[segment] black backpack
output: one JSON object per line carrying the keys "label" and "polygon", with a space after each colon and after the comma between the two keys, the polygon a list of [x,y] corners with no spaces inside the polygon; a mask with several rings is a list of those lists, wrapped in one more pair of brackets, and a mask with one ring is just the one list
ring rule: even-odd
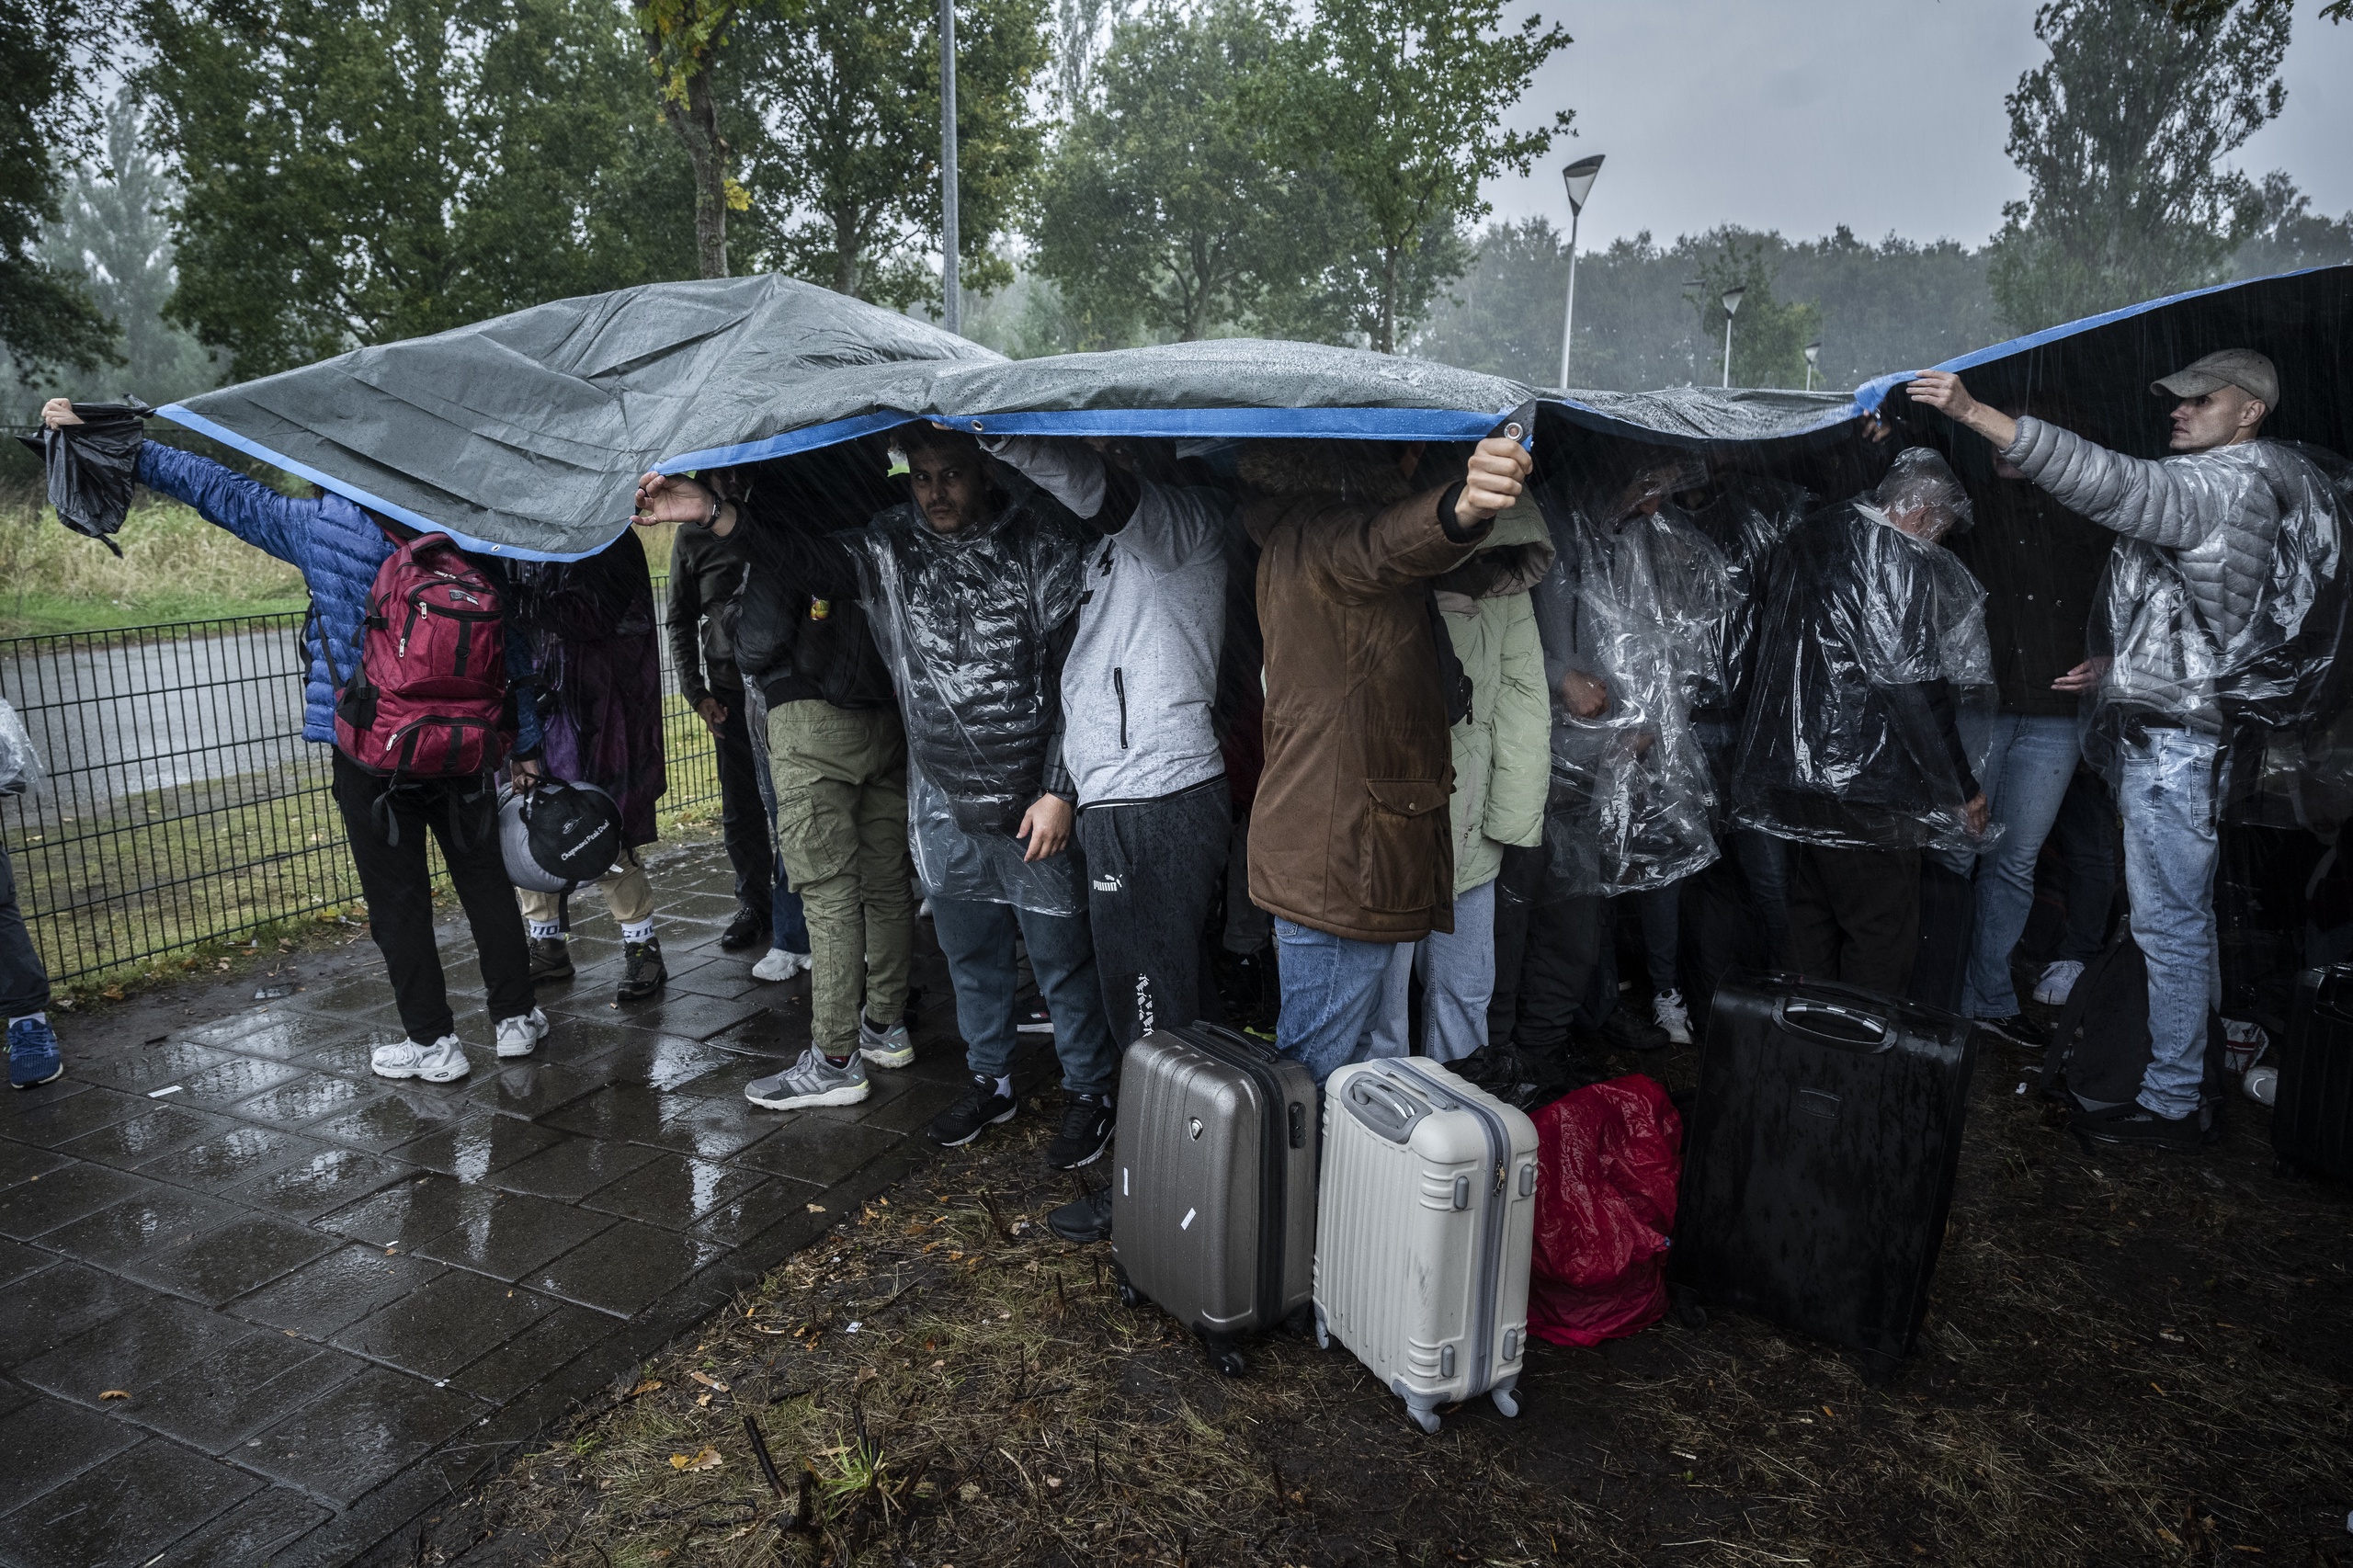
{"label": "black backpack", "polygon": [[[2075,1106],[2124,1104],[2135,1100],[2151,1058],[2146,960],[2133,940],[2128,923],[2086,967],[2052,1029],[2041,1075],[2044,1097]],[[2220,1016],[2210,1008],[2200,1099],[2211,1114],[2223,1103],[2222,1074],[2225,1038]]]}

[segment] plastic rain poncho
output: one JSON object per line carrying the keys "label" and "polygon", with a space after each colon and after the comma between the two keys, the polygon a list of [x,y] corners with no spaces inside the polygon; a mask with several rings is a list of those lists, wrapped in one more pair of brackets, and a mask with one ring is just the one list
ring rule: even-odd
{"label": "plastic rain poncho", "polygon": [[1047,915],[1076,915],[1087,905],[1083,866],[1075,846],[1036,863],[1024,863],[1025,843],[1013,836],[1026,811],[1043,793],[1072,789],[1061,765],[1060,667],[1080,600],[1089,533],[1058,504],[1026,487],[987,524],[952,535],[934,532],[911,503],[882,513],[866,529],[835,537],[856,544],[864,605],[898,694],[908,741],[909,826],[916,874],[927,895],[1006,903]]}
{"label": "plastic rain poncho", "polygon": [[1711,631],[1716,648],[1711,661],[1722,673],[1720,688],[1711,691],[1703,687],[1695,699],[1695,713],[1736,717],[1741,708],[1762,609],[1765,575],[1773,554],[1802,518],[1818,507],[1813,494],[1792,483],[1733,472],[1715,476],[1708,502],[1684,514],[1694,528],[1713,545],[1723,564],[1725,612]]}
{"label": "plastic rain poncho", "polygon": [[[2086,705],[2085,755],[2114,783],[2120,745],[2153,721],[2217,734],[2247,722],[2274,733],[2268,744],[2290,754],[2313,753],[2334,759],[2336,748],[2319,738],[2345,706],[2347,669],[2338,657],[2349,608],[2345,529],[2353,514],[2353,469],[2331,452],[2283,442],[2258,441],[2147,463],[2120,459],[2120,473],[2161,472],[2177,510],[2239,521],[2250,538],[2271,534],[2268,560],[2256,553],[2254,578],[2232,599],[2227,619],[2194,590],[2176,553],[2143,538],[2120,538],[2104,574],[2086,645],[2092,662],[2107,661],[2100,684]],[[2290,770],[2336,767],[2335,761],[2308,764],[2290,758]]]}
{"label": "plastic rain poncho", "polygon": [[0,699],[0,796],[32,793],[40,784],[43,769],[38,751],[17,712],[4,699]]}
{"label": "plastic rain poncho", "polygon": [[[1745,727],[1733,768],[1733,821],[1783,838],[1836,847],[1981,849],[1992,839],[1970,835],[1961,809],[1976,793],[1995,699],[1980,585],[1950,551],[1897,528],[1881,505],[1858,500],[1814,516],[1790,534],[1769,575]],[[1901,483],[1882,485],[1873,499],[1902,514],[1911,497]]]}
{"label": "plastic rain poncho", "polygon": [[[1722,685],[1721,627],[1728,603],[1722,554],[1653,492],[1612,496],[1603,509],[1586,510],[1552,491],[1540,496],[1558,557],[1534,595],[1552,702],[1552,790],[1545,820],[1553,888],[1564,895],[1609,895],[1666,885],[1708,865],[1718,854],[1711,822],[1715,792],[1689,718],[1696,700]],[[1573,673],[1599,682],[1607,699],[1598,713],[1582,718],[1566,702],[1563,683]],[[1616,523],[1597,524],[1595,516],[1622,507]]]}

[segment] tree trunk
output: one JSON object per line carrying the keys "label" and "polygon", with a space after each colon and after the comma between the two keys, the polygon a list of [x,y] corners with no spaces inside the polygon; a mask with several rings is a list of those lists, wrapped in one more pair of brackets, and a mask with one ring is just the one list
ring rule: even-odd
{"label": "tree trunk", "polygon": [[688,155],[695,194],[695,238],[699,276],[710,279],[730,276],[726,244],[726,200],[727,146],[718,130],[709,67],[706,63],[687,78],[687,100],[683,107],[665,97],[661,101],[664,118],[679,133]]}
{"label": "tree trunk", "polygon": [[1375,347],[1380,353],[1393,355],[1396,351],[1395,331],[1399,266],[1401,247],[1392,244],[1383,247],[1383,279],[1381,289],[1378,338]]}
{"label": "tree trunk", "polygon": [[862,268],[862,236],[855,222],[836,212],[831,219],[835,235],[835,291],[849,297],[861,298]]}

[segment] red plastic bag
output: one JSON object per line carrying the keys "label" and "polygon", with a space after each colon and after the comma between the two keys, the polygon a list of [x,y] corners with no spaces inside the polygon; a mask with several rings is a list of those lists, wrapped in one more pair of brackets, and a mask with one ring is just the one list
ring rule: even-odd
{"label": "red plastic bag", "polygon": [[1665,1311],[1665,1262],[1676,1213],[1682,1131],[1679,1117],[1660,1084],[1640,1074],[1577,1089],[1536,1112],[1540,1165],[1528,1327],[1530,1334],[1553,1344],[1590,1346],[1608,1338],[1629,1335],[1657,1320]]}

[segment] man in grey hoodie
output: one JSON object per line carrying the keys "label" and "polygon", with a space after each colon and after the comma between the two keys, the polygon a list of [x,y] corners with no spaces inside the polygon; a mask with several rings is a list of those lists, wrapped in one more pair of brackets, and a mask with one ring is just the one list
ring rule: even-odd
{"label": "man in grey hoodie", "polygon": [[[1075,632],[1062,672],[1063,760],[1079,792],[1078,836],[1086,860],[1097,965],[1114,1040],[1122,1049],[1149,1031],[1195,1022],[1208,984],[1202,937],[1226,859],[1231,812],[1212,713],[1224,623],[1226,502],[1216,491],[1141,479],[1115,449],[1102,452],[1081,441],[1014,437],[983,440],[987,450],[1053,496],[1102,538],[1088,558]],[[1083,1241],[1108,1233],[1108,1187],[1051,1216],[1057,1233]]]}
{"label": "man in grey hoodie", "polygon": [[1994,443],[2000,457],[2072,511],[2118,535],[2085,662],[2053,682],[2053,688],[2092,696],[2091,744],[2119,783],[2133,937],[2147,962],[2152,1058],[2135,1101],[2082,1108],[2075,1127],[2087,1141],[2196,1148],[2211,1124],[2201,1089],[2211,1008],[2218,976],[2212,883],[2218,853],[2217,786],[2227,728],[2295,724],[2325,685],[2332,648],[2309,646],[2303,619],[2339,586],[2342,520],[2332,457],[2260,436],[2279,398],[2277,371],[2268,358],[2244,348],[2210,354],[2151,387],[2174,400],[2169,458],[2128,458],[2040,419],[2010,416],[1974,400],[1955,374],[1929,371],[1909,384],[1912,400],[1932,405]]}

